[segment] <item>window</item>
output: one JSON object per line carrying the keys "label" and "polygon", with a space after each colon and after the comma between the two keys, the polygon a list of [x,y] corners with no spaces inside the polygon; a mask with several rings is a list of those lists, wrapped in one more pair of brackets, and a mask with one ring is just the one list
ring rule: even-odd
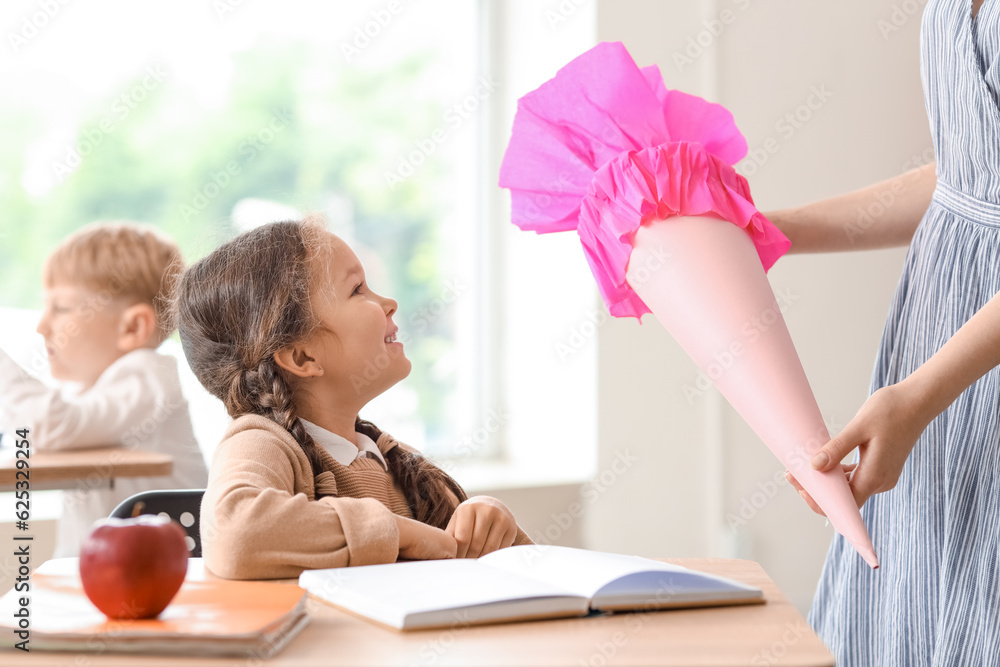
{"label": "window", "polygon": [[[414,365],[409,377],[368,405],[361,414],[406,442],[458,465],[489,457],[565,461],[566,455],[547,443],[563,437],[592,459],[595,337],[602,311],[576,236],[536,237],[510,225],[507,194],[495,185],[517,98],[593,43],[593,2],[542,6],[526,0],[435,0],[432,6],[403,0],[316,3],[308,0],[182,0],[166,3],[97,0],[84,4],[5,3],[5,25],[13,26],[0,59],[0,82],[7,93],[0,111],[0,207],[6,214],[0,228],[0,307],[35,310],[40,304],[39,266],[52,245],[77,227],[98,219],[128,219],[157,224],[176,239],[191,262],[245,228],[319,211],[360,256],[373,288],[398,300],[400,336]],[[220,407],[189,396],[203,391],[190,375],[185,380],[200,442],[209,457],[225,424]],[[164,349],[181,354],[174,339]]]}
{"label": "window", "polygon": [[476,127],[478,113],[492,92],[477,59],[477,4],[461,0],[438,0],[432,13],[410,2],[367,1],[354,3],[194,1],[153,4],[103,0],[83,5],[20,3],[5,8],[5,25],[17,26],[8,37],[0,72],[6,94],[0,117],[4,153],[0,160],[0,207],[4,208],[1,287],[5,307],[40,307],[39,267],[50,247],[77,227],[98,219],[128,219],[157,224],[177,240],[191,261],[242,230],[272,220],[319,211],[360,256],[374,288],[397,299],[401,308],[395,317],[413,367],[410,377],[361,413],[377,423],[392,422],[394,434],[416,446],[444,454],[461,427],[455,416],[471,414],[475,368],[463,346],[475,336],[456,337],[462,318],[472,318],[471,248],[476,216]]}

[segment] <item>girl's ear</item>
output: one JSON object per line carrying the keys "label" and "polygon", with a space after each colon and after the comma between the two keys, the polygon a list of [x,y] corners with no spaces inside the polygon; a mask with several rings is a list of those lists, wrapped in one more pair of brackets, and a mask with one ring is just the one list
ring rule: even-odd
{"label": "girl's ear", "polygon": [[146,303],[139,303],[128,307],[123,311],[119,321],[118,348],[124,352],[129,352],[147,346],[156,338],[157,320],[155,312],[152,306]]}
{"label": "girl's ear", "polygon": [[283,348],[275,352],[273,356],[275,363],[281,368],[296,376],[303,378],[322,376],[324,372],[318,361],[308,353],[306,346],[300,344]]}

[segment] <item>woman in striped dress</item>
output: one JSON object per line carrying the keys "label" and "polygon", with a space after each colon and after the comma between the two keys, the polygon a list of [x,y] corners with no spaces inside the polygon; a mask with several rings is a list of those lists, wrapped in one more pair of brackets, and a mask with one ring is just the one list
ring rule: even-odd
{"label": "woman in striped dress", "polygon": [[[793,253],[910,245],[883,332],[868,400],[844,430],[812,462],[817,469],[832,470],[851,451],[855,462],[844,466],[882,565],[873,571],[839,534],[832,541],[808,620],[844,667],[863,666],[1000,665],[1000,150],[1000,0],[929,0],[923,12],[920,43],[922,81],[937,162],[843,197],[768,215],[791,239]],[[886,208],[869,207],[888,191],[896,200]],[[854,216],[859,207],[875,213],[861,224]],[[813,501],[790,478],[816,512]]]}

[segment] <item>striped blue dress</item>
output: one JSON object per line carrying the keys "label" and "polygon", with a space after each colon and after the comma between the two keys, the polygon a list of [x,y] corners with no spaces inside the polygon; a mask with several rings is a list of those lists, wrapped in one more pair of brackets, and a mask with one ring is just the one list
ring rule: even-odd
{"label": "striped blue dress", "polygon": [[[839,534],[831,544],[808,620],[836,657],[838,666],[1000,666],[1000,368],[994,368],[968,389],[926,429],[910,455],[894,490],[871,497],[861,510],[882,566],[873,572]],[[869,391],[901,381],[936,352],[978,310],[1000,291],[1000,0],[987,0],[972,21],[970,0],[929,0],[923,12],[920,38],[922,83],[937,164],[938,186],[913,238],[886,322]]]}

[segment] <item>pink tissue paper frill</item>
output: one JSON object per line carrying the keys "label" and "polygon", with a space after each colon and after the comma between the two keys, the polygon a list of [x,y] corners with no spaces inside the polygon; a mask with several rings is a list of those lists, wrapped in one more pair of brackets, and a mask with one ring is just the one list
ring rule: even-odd
{"label": "pink tissue paper frill", "polygon": [[[726,107],[677,90],[667,90],[657,65],[639,68],[621,42],[596,45],[560,69],[554,77],[519,100],[510,141],[500,171],[500,185],[511,190],[512,220],[519,228],[540,233],[577,230],[605,301],[612,315],[641,317],[648,309],[623,281],[628,255],[622,243],[631,238],[613,237],[607,230],[623,223],[627,231],[635,231],[643,219],[613,223],[595,215],[583,216],[583,201],[590,195],[597,172],[616,159],[628,161],[626,155],[670,144],[686,144],[686,150],[675,149],[673,159],[657,159],[662,168],[673,170],[658,176],[656,191],[683,193],[680,200],[665,199],[665,206],[688,201],[706,201],[705,193],[716,193],[708,199],[721,202],[715,212],[730,221],[765,233],[754,235],[754,243],[768,241],[768,249],[758,249],[766,270],[791,244],[753,205],[746,181],[731,169],[726,173],[723,167],[736,164],[747,153],[747,144]],[[737,219],[725,217],[729,212],[747,212],[746,202],[753,212]],[[621,169],[617,173],[639,175],[639,169]],[[622,178],[616,177],[622,191],[639,191],[625,186]],[[678,214],[697,214],[693,209],[678,207]],[[593,191],[614,192],[603,187]],[[592,225],[603,222],[603,229]]]}
{"label": "pink tissue paper frill", "polygon": [[632,240],[640,225],[678,215],[707,215],[728,221],[746,230],[751,237],[765,271],[790,248],[790,242],[754,205],[746,179],[700,144],[691,142],[672,142],[638,151],[628,151],[608,162],[595,173],[586,196],[582,201],[578,229],[588,262],[611,314],[618,317],[640,317],[651,311],[627,283],[626,271],[632,250]]}

